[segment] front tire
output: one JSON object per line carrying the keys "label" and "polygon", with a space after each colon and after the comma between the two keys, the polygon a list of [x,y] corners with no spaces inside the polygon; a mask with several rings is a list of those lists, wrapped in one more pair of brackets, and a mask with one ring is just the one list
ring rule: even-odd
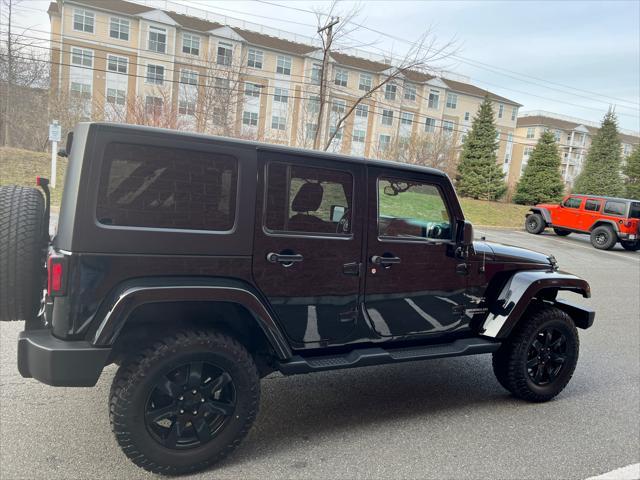
{"label": "front tire", "polygon": [[590,235],[590,239],[592,244],[596,249],[607,250],[611,249],[617,241],[617,237],[615,231],[611,227],[607,226],[599,226],[592,230]]}
{"label": "front tire", "polygon": [[537,213],[534,213],[527,216],[525,220],[525,228],[528,233],[535,234],[540,234],[546,227],[546,223],[541,215]]}
{"label": "front tire", "polygon": [[640,249],[640,241],[621,241],[621,244],[624,249],[628,251],[636,251]]}
{"label": "front tire", "polygon": [[571,233],[571,231],[563,229],[558,228],[554,228],[554,230],[555,234],[562,237],[567,236]]}
{"label": "front tire", "polygon": [[246,349],[233,338],[216,332],[188,330],[168,336],[144,349],[137,356],[125,360],[114,379],[110,397],[110,417],[112,429],[123,452],[137,465],[151,472],[169,475],[183,474],[207,468],[222,459],[237,447],[252,425],[257,415],[260,393],[258,372],[252,357]]}
{"label": "front tire", "polygon": [[563,311],[557,308],[545,305],[539,305],[531,308],[499,350],[493,354],[493,369],[499,383],[516,397],[533,402],[544,402],[552,399],[564,389],[570,380],[577,364],[579,349],[579,340],[576,328],[571,318]]}

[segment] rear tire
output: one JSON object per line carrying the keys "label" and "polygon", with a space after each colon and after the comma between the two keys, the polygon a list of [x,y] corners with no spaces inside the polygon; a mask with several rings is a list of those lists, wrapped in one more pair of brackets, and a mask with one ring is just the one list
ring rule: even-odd
{"label": "rear tire", "polygon": [[532,214],[527,216],[525,220],[525,228],[528,233],[535,234],[539,234],[546,229],[546,223],[541,215],[537,213]]}
{"label": "rear tire", "polygon": [[590,235],[590,239],[592,244],[596,249],[607,250],[611,249],[616,244],[617,240],[617,236],[614,230],[609,226],[599,226],[592,230]]}
{"label": "rear tire", "polygon": [[558,228],[554,228],[554,230],[555,234],[562,237],[570,235],[571,231],[563,229]]}
{"label": "rear tire", "polygon": [[620,242],[623,248],[628,251],[636,251],[640,249],[640,241],[622,241]]}
{"label": "rear tire", "polygon": [[233,338],[216,332],[187,330],[167,336],[143,349],[137,357],[126,359],[114,378],[110,396],[110,417],[112,429],[121,448],[133,463],[151,472],[169,475],[183,474],[207,468],[223,458],[236,448],[249,430],[257,415],[260,391],[258,371],[252,357],[246,349]]}
{"label": "rear tire", "polygon": [[563,310],[543,304],[531,307],[499,350],[493,354],[493,370],[500,384],[518,398],[533,402],[544,402],[552,399],[562,391],[571,379],[577,363],[579,351],[579,340],[576,328],[571,318]]}
{"label": "rear tire", "polygon": [[43,195],[35,188],[11,185],[0,187],[0,320],[5,321],[23,320],[30,321],[37,317],[43,289],[43,272],[47,245],[44,239],[44,222],[45,208]]}

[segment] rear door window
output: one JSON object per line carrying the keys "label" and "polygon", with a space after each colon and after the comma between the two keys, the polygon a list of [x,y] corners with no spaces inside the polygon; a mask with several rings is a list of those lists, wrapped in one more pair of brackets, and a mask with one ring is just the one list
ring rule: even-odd
{"label": "rear door window", "polygon": [[582,198],[576,197],[569,197],[563,204],[564,206],[568,208],[572,208],[576,209],[579,208],[582,202]]}
{"label": "rear door window", "polygon": [[599,200],[587,199],[585,205],[585,210],[589,211],[593,211],[596,212],[600,210],[601,203]]}
{"label": "rear door window", "polygon": [[97,201],[96,216],[99,223],[113,226],[195,230],[228,231],[233,228],[235,221],[237,182],[237,160],[232,156],[200,151],[113,142],[107,145],[105,150]]}
{"label": "rear door window", "polygon": [[613,215],[620,216],[625,214],[626,208],[626,203],[618,201],[606,201],[604,208],[603,213]]}

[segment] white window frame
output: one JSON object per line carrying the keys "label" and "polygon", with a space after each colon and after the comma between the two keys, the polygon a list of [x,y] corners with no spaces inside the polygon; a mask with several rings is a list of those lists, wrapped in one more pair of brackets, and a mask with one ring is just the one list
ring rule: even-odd
{"label": "white window frame", "polygon": [[428,97],[428,108],[438,110],[439,108],[440,91],[438,90],[430,89]]}
{"label": "white window frame", "polygon": [[245,82],[244,93],[245,97],[250,97],[259,98],[261,93],[261,88],[263,87],[259,84],[252,82]]}
{"label": "white window frame", "polygon": [[262,69],[264,64],[264,52],[261,50],[249,47],[248,51],[247,60],[247,66],[251,68]]}
{"label": "white window frame", "polygon": [[308,98],[307,103],[307,107],[308,113],[315,114],[319,113],[320,107],[320,97],[317,95],[313,95]]}
{"label": "white window frame", "polygon": [[[107,70],[111,72],[123,74],[127,75],[128,71],[128,57],[120,56],[121,55],[107,54]],[[116,68],[112,68],[113,65]]]}
{"label": "white window frame", "polygon": [[[145,83],[149,84],[160,85],[164,85],[164,80],[165,68],[163,65],[153,64],[147,64],[147,69],[145,77]],[[158,76],[158,69],[161,69],[162,73]],[[151,73],[151,68],[154,68],[154,73]]]}
{"label": "white window frame", "polygon": [[[164,101],[162,97],[158,97],[151,95],[145,95],[145,116],[150,114],[154,115],[159,114],[157,115],[162,115],[164,108]],[[150,106],[153,107],[153,112],[149,112],[148,110]],[[156,104],[156,100],[160,100],[159,105]],[[160,108],[160,112],[156,112],[156,108]],[[150,98],[153,104],[151,106],[149,100]]]}
{"label": "white window frame", "polygon": [[503,118],[504,112],[504,104],[500,103],[498,107],[498,118]]}
{"label": "white window frame", "polygon": [[428,133],[435,133],[437,126],[437,119],[432,117],[426,117],[425,120],[425,132]]}
{"label": "white window frame", "polygon": [[517,106],[513,106],[512,109],[511,120],[514,121],[516,120],[517,116],[518,108]]}
{"label": "white window frame", "polygon": [[447,93],[446,107],[450,109],[456,109],[457,107],[457,102],[458,98],[457,94],[453,93]]}
{"label": "white window frame", "polygon": [[[109,88],[109,86],[106,90],[106,101],[108,104],[115,105],[124,106],[126,102],[126,94],[125,90],[114,88]],[[109,100],[113,97],[113,101]]]}
{"label": "white window frame", "polygon": [[[79,47],[71,47],[71,63],[73,66],[77,66],[85,68],[93,68],[93,64],[94,54],[93,50],[83,48]],[[73,57],[79,58],[80,62],[78,64]],[[86,60],[89,63],[85,63]]]}
{"label": "white window frame", "polygon": [[394,116],[394,110],[391,110],[383,109],[381,117],[381,124],[384,125],[389,126],[393,126]]}
{"label": "white window frame", "polygon": [[464,116],[464,120],[467,121],[471,120],[470,119],[470,112],[465,112]]}
{"label": "white window frame", "polygon": [[320,83],[321,77],[322,65],[317,63],[313,63],[310,75],[310,80],[312,84],[319,85]]}
{"label": "white window frame", "polygon": [[178,114],[190,116],[194,116],[196,111],[196,104],[195,100],[191,100],[187,98],[179,98],[178,105]]}
{"label": "white window frame", "polygon": [[353,131],[352,138],[352,142],[355,143],[365,143],[366,139],[366,130],[358,129],[354,129]]}
{"label": "white window frame", "polygon": [[[149,25],[148,34],[148,50],[156,53],[160,53],[165,54],[167,51],[167,29],[162,27],[158,27],[153,25]],[[152,34],[156,35],[156,39],[152,41]],[[164,37],[163,41],[159,40],[162,35]],[[152,48],[152,44],[155,44],[155,48]],[[162,46],[162,49],[159,47]]]}
{"label": "white window frame", "polygon": [[455,124],[453,121],[449,120],[443,120],[442,123],[442,131],[445,135],[449,135],[449,136],[453,135],[453,134],[455,130]]}
{"label": "white window frame", "polygon": [[[380,134],[378,140],[378,149],[381,151],[385,151],[389,148],[391,141],[391,136],[386,134]],[[383,140],[384,137],[384,142]]]}
{"label": "white window frame", "polygon": [[[80,96],[87,95],[87,99],[90,99],[92,95],[92,85],[93,84],[75,80],[70,82],[70,94],[80,94]],[[74,88],[75,85],[79,85],[80,89]]]}
{"label": "white window frame", "polygon": [[[128,41],[130,40],[130,22],[128,19],[120,17],[114,17],[110,17],[109,30],[109,37],[113,39]],[[115,31],[116,36],[112,35]],[[126,35],[126,38],[123,38],[123,35]]]}
{"label": "white window frame", "polygon": [[347,87],[349,74],[348,70],[341,68],[336,68],[335,70],[334,83],[335,85],[343,87]]}
{"label": "white window frame", "polygon": [[242,124],[246,126],[253,127],[257,127],[259,118],[258,117],[258,113],[256,112],[247,111],[245,110],[242,115]]}
{"label": "white window frame", "polygon": [[414,113],[410,112],[401,112],[400,115],[400,124],[403,125],[412,125],[414,122],[414,117],[415,117]]}
{"label": "white window frame", "polygon": [[194,56],[199,56],[201,41],[200,36],[189,32],[184,32],[182,35],[182,42],[181,53]]}
{"label": "white window frame", "polygon": [[355,116],[357,117],[364,118],[368,118],[369,110],[369,106],[361,103],[356,106],[355,112]]}
{"label": "white window frame", "polygon": [[289,94],[289,90],[285,88],[279,87],[275,87],[273,101],[276,102],[286,104],[288,103]]}
{"label": "white window frame", "polygon": [[372,88],[373,78],[371,74],[365,73],[360,73],[359,78],[359,82],[358,89],[364,91],[370,91]]}
{"label": "white window frame", "polygon": [[277,115],[272,115],[271,129],[282,131],[286,131],[286,117]]}
{"label": "white window frame", "polygon": [[528,127],[527,129],[526,138],[529,139],[534,139],[535,137],[535,127]]}
{"label": "white window frame", "polygon": [[192,85],[196,86],[198,83],[199,72],[194,70],[186,69],[180,69],[180,83],[188,85]]}
{"label": "white window frame", "polygon": [[332,102],[331,111],[340,115],[343,115],[346,111],[346,100],[340,99],[334,99]]}
{"label": "white window frame", "polygon": [[417,86],[411,83],[405,83],[403,91],[404,91],[404,99],[413,102],[415,102],[417,97]]}
{"label": "white window frame", "polygon": [[[89,10],[82,8],[74,8],[73,13],[73,17],[72,21],[73,25],[73,30],[81,32],[95,34],[95,13]],[[76,19],[77,15],[81,17],[81,22],[82,28],[76,28]],[[90,24],[85,22],[90,18]],[[86,28],[89,26],[90,30]]]}
{"label": "white window frame", "polygon": [[276,73],[278,74],[290,76],[292,67],[292,57],[284,55],[278,55],[276,61]]}
{"label": "white window frame", "polygon": [[385,89],[384,96],[386,100],[394,101],[396,100],[397,92],[397,85],[396,85],[392,83],[388,83],[385,85]]}
{"label": "white window frame", "polygon": [[[225,42],[218,42],[216,50],[216,62],[218,65],[229,66],[233,65],[233,45]],[[221,54],[221,50],[223,51]]]}

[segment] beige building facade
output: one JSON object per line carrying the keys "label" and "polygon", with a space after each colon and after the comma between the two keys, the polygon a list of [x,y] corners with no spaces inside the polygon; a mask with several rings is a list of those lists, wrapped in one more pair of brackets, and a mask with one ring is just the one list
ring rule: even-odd
{"label": "beige building facade", "polygon": [[[568,191],[570,191],[576,178],[581,171],[593,138],[601,125],[597,123],[546,111],[533,111],[529,112],[523,112],[518,116],[516,132],[517,143],[513,150],[513,157],[508,174],[508,181],[510,189],[514,189],[527,164],[530,155],[543,132],[549,130],[554,133],[561,155],[562,176]],[[630,155],[634,147],[640,145],[640,134],[636,132],[621,130],[620,136],[623,161]]]}
{"label": "beige building facade", "polygon": [[[320,129],[321,148],[335,131],[338,119],[365,93],[389,75],[393,68],[389,63],[332,51],[327,73],[328,95],[322,125],[318,126],[319,90],[318,78],[322,62],[322,52],[315,46],[174,12],[160,10],[121,0],[58,0],[50,4],[53,89],[81,102],[86,119],[147,123],[200,132],[235,136],[311,148],[316,129]],[[513,158],[519,104],[463,81],[436,77],[418,72],[406,72],[362,102],[337,131],[329,150],[360,156],[383,157],[389,143],[423,134],[441,134],[447,136],[458,149],[485,94],[492,98],[499,134],[498,160],[507,174]]]}

